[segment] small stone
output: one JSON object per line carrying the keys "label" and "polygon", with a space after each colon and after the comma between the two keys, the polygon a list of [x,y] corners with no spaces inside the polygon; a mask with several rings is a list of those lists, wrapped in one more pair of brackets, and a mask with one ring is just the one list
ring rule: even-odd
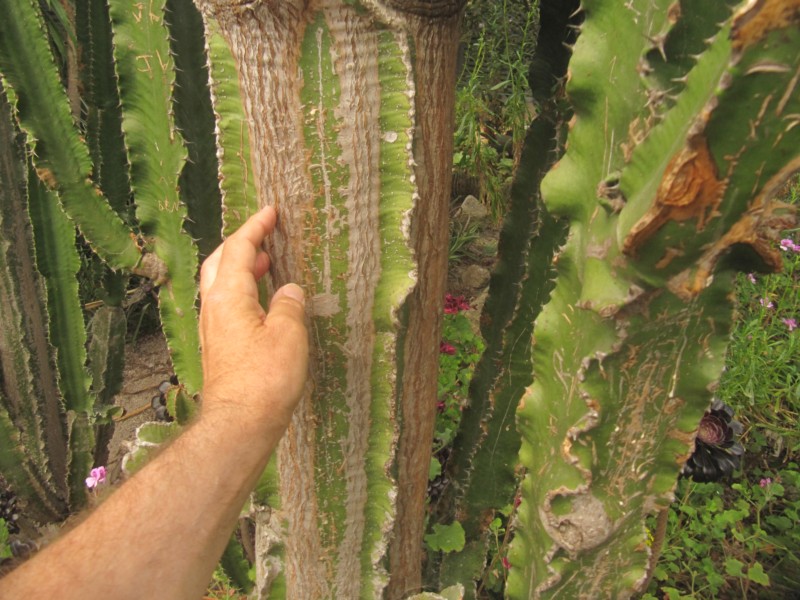
{"label": "small stone", "polygon": [[460,217],[465,220],[479,221],[484,219],[488,216],[489,212],[488,208],[481,203],[475,196],[469,195],[464,200],[460,208]]}
{"label": "small stone", "polygon": [[488,296],[488,286],[470,302],[472,309],[466,312],[467,318],[475,335],[481,335],[480,324],[480,320],[486,300]]}
{"label": "small stone", "polygon": [[484,257],[493,257],[497,254],[498,242],[497,236],[494,235],[482,234],[470,245],[470,250],[476,255]]}
{"label": "small stone", "polygon": [[461,280],[463,285],[471,289],[479,289],[484,287],[489,282],[490,276],[489,270],[482,266],[473,264],[467,267],[461,274]]}

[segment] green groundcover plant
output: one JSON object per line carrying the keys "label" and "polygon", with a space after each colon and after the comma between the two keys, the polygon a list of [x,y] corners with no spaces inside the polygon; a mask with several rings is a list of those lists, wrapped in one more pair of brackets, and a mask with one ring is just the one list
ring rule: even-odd
{"label": "green groundcover plant", "polygon": [[[701,598],[734,597],[789,598],[800,589],[800,534],[796,526],[800,510],[800,473],[797,465],[800,448],[800,331],[797,326],[800,315],[800,248],[797,231],[787,231],[779,243],[784,259],[783,272],[769,275],[750,273],[740,275],[737,288],[738,314],[718,395],[735,410],[736,418],[745,426],[741,440],[745,448],[741,470],[719,482],[701,483],[682,478],[676,491],[676,501],[668,511],[664,547],[646,598]],[[800,182],[789,191],[789,200],[797,204]],[[657,528],[656,518],[648,523],[654,532]]]}

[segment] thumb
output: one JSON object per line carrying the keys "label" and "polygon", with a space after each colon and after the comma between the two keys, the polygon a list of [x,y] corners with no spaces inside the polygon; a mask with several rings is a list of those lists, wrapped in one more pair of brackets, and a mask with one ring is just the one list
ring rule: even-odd
{"label": "thumb", "polygon": [[283,378],[280,389],[287,397],[292,399],[292,408],[302,395],[307,377],[309,346],[305,315],[305,305],[303,289],[294,284],[287,284],[276,291],[272,298],[264,324],[275,343],[272,358]]}
{"label": "thumb", "polygon": [[305,338],[307,334],[306,328],[304,292],[300,286],[290,283],[281,287],[273,294],[264,324],[285,341],[294,341],[295,336]]}
{"label": "thumb", "polygon": [[304,320],[304,313],[305,299],[303,290],[300,286],[290,283],[281,287],[274,293],[270,303],[270,314],[275,310],[282,312],[288,312],[287,316],[293,316],[301,320]]}

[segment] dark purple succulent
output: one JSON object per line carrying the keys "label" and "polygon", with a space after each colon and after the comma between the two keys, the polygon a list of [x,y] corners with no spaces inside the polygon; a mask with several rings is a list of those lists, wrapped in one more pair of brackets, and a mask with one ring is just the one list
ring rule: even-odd
{"label": "dark purple succulent", "polygon": [[681,475],[689,477],[698,482],[710,482],[717,481],[734,472],[741,465],[741,457],[744,452],[742,445],[737,441],[742,432],[743,426],[733,418],[733,409],[719,399],[714,399],[711,407],[702,418],[696,435],[694,452],[687,461],[682,470]]}

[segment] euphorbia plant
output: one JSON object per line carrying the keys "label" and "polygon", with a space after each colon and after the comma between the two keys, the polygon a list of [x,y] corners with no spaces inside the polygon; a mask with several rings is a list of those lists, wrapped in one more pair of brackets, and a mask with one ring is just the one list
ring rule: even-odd
{"label": "euphorbia plant", "polygon": [[[642,586],[649,558],[643,516],[667,503],[719,374],[730,317],[730,269],[744,252],[768,269],[778,265],[769,236],[792,221],[788,211],[769,200],[800,162],[796,65],[800,62],[797,1],[764,0],[732,9],[722,0],[698,8],[670,0],[587,1],[567,77],[564,41],[577,23],[572,3],[543,2],[540,51],[532,68],[539,117],[530,128],[482,327],[488,344],[449,461],[454,492],[437,508],[439,521],[464,523],[465,549],[429,566],[433,585],[456,576],[474,596],[496,512],[511,502],[522,477],[506,593],[513,597],[629,595]],[[259,591],[277,597],[401,597],[420,587],[423,526],[436,404],[441,305],[446,264],[453,94],[461,1],[394,0],[199,1],[211,74],[201,74],[214,103],[220,187],[223,203],[226,232],[263,204],[278,205],[282,223],[273,241],[273,283],[295,280],[306,288],[315,347],[311,384],[277,457],[254,495],[255,552]],[[64,92],[35,1],[0,0],[0,68],[11,99],[3,108],[3,148],[14,149],[3,191],[19,205],[53,211],[37,221],[59,227],[35,239],[47,269],[74,248],[74,222],[109,266],[153,278],[180,385],[189,398],[201,388],[195,313],[198,224],[212,209],[192,206],[179,176],[187,155],[173,112],[175,34],[182,17],[164,27],[165,4],[112,0],[107,14],[100,3],[76,2],[92,36],[75,36],[96,49],[113,30],[115,48],[89,64],[103,69],[83,90],[108,91],[85,105],[94,118],[80,121],[83,104]],[[8,436],[0,460],[23,466],[16,471],[47,515],[63,516],[91,467],[94,402],[83,366],[84,332],[71,265],[44,278],[61,285],[52,305],[69,309],[66,329],[48,335],[78,352],[60,352],[62,379],[52,372],[42,309],[32,327],[6,330],[5,340],[37,340],[39,371],[5,362],[3,384],[15,381],[27,394],[0,414],[0,428]],[[4,282],[13,282],[17,258],[31,257],[24,213],[4,206]],[[26,326],[21,291],[8,284],[8,322]],[[92,392],[98,393],[106,368],[93,368]],[[149,426],[145,436],[163,439],[165,427]],[[28,290],[39,290],[40,278],[27,274]],[[102,119],[121,105],[116,126]],[[40,401],[31,383],[48,385]],[[567,149],[540,187],[541,175]]]}

